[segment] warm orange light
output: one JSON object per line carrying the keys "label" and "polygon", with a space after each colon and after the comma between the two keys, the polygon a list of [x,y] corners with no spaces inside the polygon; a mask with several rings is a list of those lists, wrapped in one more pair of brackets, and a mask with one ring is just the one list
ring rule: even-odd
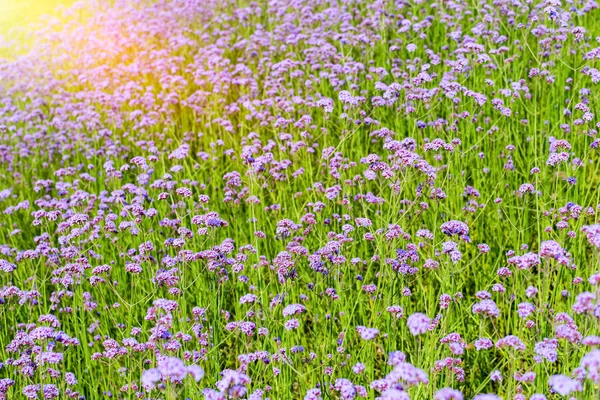
{"label": "warm orange light", "polygon": [[75,1],[71,0],[0,0],[0,35],[6,35],[11,29],[21,27],[26,28],[32,23],[39,22],[41,17],[45,15],[55,16],[60,15],[60,6],[69,6]]}
{"label": "warm orange light", "polygon": [[76,0],[0,0],[0,59],[13,59],[16,55],[21,53],[27,49],[31,43],[31,37],[29,34],[36,30],[37,27],[49,24],[52,19],[60,18],[62,14],[62,10],[72,5]]}

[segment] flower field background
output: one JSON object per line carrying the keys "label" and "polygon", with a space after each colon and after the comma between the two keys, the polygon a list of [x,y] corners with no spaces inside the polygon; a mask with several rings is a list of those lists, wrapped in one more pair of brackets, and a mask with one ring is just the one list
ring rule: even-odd
{"label": "flower field background", "polygon": [[0,63],[0,399],[370,399],[496,400],[597,399],[600,395],[600,272],[600,180],[597,106],[600,75],[600,11],[595,1],[446,0],[442,1],[275,0],[265,1],[191,0],[89,1],[66,8],[60,19],[39,23],[27,50]]}

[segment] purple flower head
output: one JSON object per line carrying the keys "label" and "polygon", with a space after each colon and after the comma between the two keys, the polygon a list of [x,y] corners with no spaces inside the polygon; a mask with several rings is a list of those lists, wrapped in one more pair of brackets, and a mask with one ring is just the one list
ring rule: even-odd
{"label": "purple flower head", "polygon": [[474,344],[477,351],[478,350],[485,350],[489,349],[493,347],[493,343],[491,339],[487,338],[481,338],[476,340]]}
{"label": "purple flower head", "polygon": [[142,375],[141,381],[142,385],[146,388],[154,388],[155,384],[159,382],[162,378],[161,374],[157,368],[153,368],[151,369],[145,370]]}
{"label": "purple flower head", "polygon": [[500,311],[494,301],[490,299],[484,299],[479,302],[474,304],[471,311],[475,314],[479,314],[496,318],[500,317]]}
{"label": "purple flower head", "polygon": [[341,399],[346,400],[351,400],[355,398],[356,394],[356,389],[352,382],[347,379],[342,378],[338,378],[335,382],[333,389],[338,392]]}
{"label": "purple flower head", "polygon": [[490,380],[492,380],[494,382],[501,382],[502,380],[502,374],[499,370],[495,370],[490,373]]}
{"label": "purple flower head", "polygon": [[10,387],[14,386],[15,383],[14,380],[7,378],[0,378],[0,394],[3,394],[7,392]]}
{"label": "purple flower head", "polygon": [[394,351],[389,354],[388,360],[388,364],[394,366],[406,361],[406,356],[403,352],[399,351]]}
{"label": "purple flower head", "polygon": [[287,320],[284,325],[285,329],[289,331],[292,330],[297,329],[300,325],[298,319],[289,319],[291,320]]}
{"label": "purple flower head", "polygon": [[427,315],[420,313],[415,313],[408,317],[407,321],[407,325],[411,334],[414,336],[420,335],[426,333],[431,323],[431,319]]}
{"label": "purple flower head", "polygon": [[200,366],[193,364],[187,367],[188,372],[193,378],[196,382],[200,381],[204,376],[204,371]]}
{"label": "purple flower head", "polygon": [[379,334],[379,330],[374,328],[369,328],[362,326],[357,326],[356,329],[362,339],[367,340],[373,340]]}
{"label": "purple flower head", "polygon": [[556,260],[560,263],[569,267],[570,263],[570,254],[564,250],[560,244],[555,241],[551,240],[541,242],[539,255],[544,258],[552,258]]}
{"label": "purple flower head", "polygon": [[469,235],[469,229],[466,223],[459,221],[455,220],[451,220],[444,223],[440,226],[441,231],[448,236],[459,236],[463,241],[467,242],[471,242]]}
{"label": "purple flower head", "polygon": [[381,393],[381,396],[376,398],[378,400],[410,400],[410,397],[408,393],[399,389],[393,388],[391,388],[386,390]]}
{"label": "purple flower head", "polygon": [[457,390],[450,388],[444,388],[437,391],[434,396],[434,400],[463,400],[463,396],[461,392]]}
{"label": "purple flower head", "polygon": [[309,389],[304,397],[304,400],[322,400],[321,393],[320,389],[316,388],[312,388],[314,389]]}
{"label": "purple flower head", "polygon": [[524,351],[526,347],[526,346],[518,337],[513,335],[510,335],[500,339],[496,342],[496,346],[498,349],[507,348],[512,348],[519,351]]}
{"label": "purple flower head", "polygon": [[534,350],[537,355],[551,362],[556,362],[558,359],[558,340],[553,338],[551,339],[546,338],[541,342],[535,343]]}
{"label": "purple flower head", "polygon": [[246,374],[233,370],[226,369],[221,373],[222,379],[218,381],[216,385],[220,392],[224,394],[228,395],[233,398],[240,398],[244,396],[245,392],[245,387],[251,382],[249,377]]}
{"label": "purple flower head", "polygon": [[42,389],[44,399],[55,399],[59,397],[60,392],[58,388],[53,384],[45,384],[43,387],[43,391]]}
{"label": "purple flower head", "polygon": [[193,364],[186,367],[183,361],[175,357],[165,357],[159,359],[157,368],[153,368],[143,371],[141,381],[143,387],[149,390],[155,388],[156,384],[164,380],[169,380],[173,383],[181,383],[188,374],[192,375],[194,380],[199,381],[204,375],[203,369],[199,366]]}
{"label": "purple flower head", "polygon": [[580,382],[564,375],[554,375],[549,378],[548,383],[552,390],[562,396],[567,396],[573,392],[582,391],[582,386]]}
{"label": "purple flower head", "polygon": [[25,397],[29,399],[37,399],[38,397],[38,393],[40,390],[40,385],[31,384],[33,385],[28,385],[24,387],[23,386],[22,392]]}
{"label": "purple flower head", "polygon": [[305,305],[299,304],[293,304],[289,305],[284,308],[282,313],[284,317],[287,317],[292,315],[299,314],[303,313],[306,309]]}
{"label": "purple flower head", "polygon": [[422,370],[413,366],[412,364],[406,362],[402,362],[397,364],[394,368],[385,378],[386,381],[390,383],[390,386],[394,385],[398,383],[402,383],[408,386],[415,386],[421,384],[425,384],[429,383],[428,377],[426,373]]}
{"label": "purple flower head", "polygon": [[589,243],[593,246],[597,248],[600,248],[600,224],[594,224],[596,225],[591,225],[582,227],[581,230],[585,233]]}

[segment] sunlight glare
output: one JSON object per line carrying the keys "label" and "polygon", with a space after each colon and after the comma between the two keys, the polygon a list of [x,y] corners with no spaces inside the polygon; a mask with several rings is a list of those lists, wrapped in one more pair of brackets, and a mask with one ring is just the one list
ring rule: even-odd
{"label": "sunlight glare", "polygon": [[58,6],[68,6],[72,4],[74,0],[0,0],[0,35],[6,35],[11,29],[19,27],[26,27],[32,23],[38,22],[43,15],[55,16],[60,14]]}

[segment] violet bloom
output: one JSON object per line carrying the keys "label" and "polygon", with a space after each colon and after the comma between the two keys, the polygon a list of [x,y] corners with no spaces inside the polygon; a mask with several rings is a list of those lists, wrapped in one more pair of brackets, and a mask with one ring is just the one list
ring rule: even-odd
{"label": "violet bloom", "polygon": [[596,384],[596,385],[600,383],[600,350],[596,349],[584,355],[580,363],[580,368],[587,372],[587,377]]}
{"label": "violet bloom", "polygon": [[38,397],[38,393],[40,390],[40,385],[26,385],[22,390],[22,392],[25,397],[29,399],[37,399]]}
{"label": "violet bloom", "polygon": [[569,377],[564,375],[554,375],[549,378],[548,383],[552,390],[562,396],[566,396],[573,392],[580,391],[582,390],[582,386],[580,382]]}
{"label": "violet bloom", "polygon": [[440,228],[443,233],[448,236],[452,236],[456,235],[460,237],[464,242],[470,242],[469,231],[467,224],[463,222],[455,220],[451,220],[441,224]]}
{"label": "violet bloom", "polygon": [[501,382],[503,378],[502,379],[502,374],[499,370],[495,370],[490,373],[490,380],[494,382]]}
{"label": "violet bloom", "polygon": [[406,356],[403,352],[399,351],[393,351],[389,353],[389,354],[387,363],[392,366],[395,366],[406,361]]}
{"label": "violet bloom", "polygon": [[539,255],[544,258],[552,258],[564,265],[570,266],[570,254],[564,250],[560,244],[555,241],[551,240],[541,242],[540,248]]}
{"label": "violet bloom", "polygon": [[365,364],[358,362],[352,367],[353,372],[358,375],[359,374],[363,372],[366,368]]}
{"label": "violet bloom", "polygon": [[335,391],[339,392],[340,399],[347,400],[353,400],[356,396],[356,391],[355,387],[352,382],[347,379],[341,378],[337,378],[333,387]]}
{"label": "violet bloom", "polygon": [[410,400],[410,397],[407,392],[397,389],[393,388],[383,391],[381,395],[381,396],[376,399],[379,400]]}
{"label": "violet bloom", "polygon": [[[0,381],[0,394],[5,394],[8,390],[10,387],[14,386],[15,383],[14,380],[7,378],[1,378]],[[1,399],[1,395],[0,397]]]}
{"label": "violet bloom", "polygon": [[55,385],[51,384],[45,384],[43,388],[43,395],[44,399],[53,399],[58,398],[59,394],[60,394],[59,390]]}
{"label": "violet bloom", "polygon": [[213,389],[207,388],[202,391],[205,400],[226,400],[226,396],[222,393]]}
{"label": "violet bloom", "polygon": [[443,388],[439,390],[435,393],[434,400],[463,400],[463,396],[461,392],[457,390],[449,388]]}
{"label": "violet bloom", "polygon": [[598,224],[594,224],[596,225],[591,225],[582,227],[581,230],[585,233],[588,240],[591,245],[595,247],[600,249],[600,225]]}
{"label": "violet bloom", "polygon": [[584,345],[589,346],[600,346],[600,336],[588,336],[584,338],[581,343]]}
{"label": "violet bloom", "polygon": [[286,330],[293,330],[299,327],[300,325],[298,319],[290,319],[285,322],[284,326]]}
{"label": "violet bloom", "polygon": [[517,312],[520,318],[525,319],[535,311],[535,306],[532,304],[527,302],[523,302],[518,305],[518,310]]}
{"label": "violet bloom", "polygon": [[498,318],[500,314],[500,311],[494,301],[490,299],[484,299],[479,302],[474,304],[471,311],[475,314],[480,314],[490,316],[496,318]]}
{"label": "violet bloom", "polygon": [[321,393],[320,389],[316,388],[314,388],[308,390],[304,398],[304,400],[322,400]]}
{"label": "violet bloom", "polygon": [[551,362],[556,362],[558,359],[558,340],[554,338],[550,339],[546,338],[541,342],[535,343],[534,350],[537,355]]}
{"label": "violet bloom", "polygon": [[154,388],[156,383],[160,381],[162,377],[158,369],[154,368],[146,370],[142,373],[142,375],[141,382],[143,387],[150,389],[150,388]]}
{"label": "violet bloom", "polygon": [[508,347],[514,348],[514,349],[519,351],[523,351],[526,349],[526,345],[516,336],[512,335],[510,335],[498,340],[496,343],[496,348],[500,349]]}
{"label": "violet bloom", "polygon": [[240,398],[244,396],[246,391],[246,386],[251,382],[249,377],[246,374],[233,370],[226,369],[220,374],[224,377],[215,384],[220,391],[220,392],[227,395],[231,398]]}
{"label": "violet bloom", "polygon": [[420,313],[414,313],[408,317],[407,321],[407,325],[411,334],[415,336],[426,333],[431,323],[431,319],[427,315]]}
{"label": "violet bloom", "polygon": [[158,361],[158,367],[145,370],[142,374],[141,382],[143,387],[149,390],[155,388],[156,384],[161,381],[167,379],[174,383],[181,383],[189,373],[197,383],[204,375],[204,371],[200,366],[192,364],[192,365],[186,367],[183,361],[175,357],[166,357]]}
{"label": "violet bloom", "polygon": [[486,350],[493,347],[493,341],[488,338],[479,338],[481,339],[477,339],[474,343],[476,350]]}
{"label": "violet bloom", "polygon": [[429,382],[427,374],[422,370],[413,366],[412,364],[405,362],[401,362],[394,366],[394,369],[385,377],[385,381],[391,384],[400,384],[404,387],[405,386],[415,386],[421,384],[428,384]]}
{"label": "violet bloom", "polygon": [[379,330],[375,328],[369,328],[362,326],[357,326],[356,329],[362,339],[367,340],[367,341],[372,340],[379,334]]}
{"label": "violet bloom", "polygon": [[295,314],[299,314],[303,313],[306,309],[307,308],[303,305],[299,304],[290,304],[284,308],[282,313],[284,317],[287,317]]}
{"label": "violet bloom", "polygon": [[525,295],[526,293],[526,297],[531,298],[537,294],[538,293],[538,289],[532,286],[529,286],[526,290]]}
{"label": "violet bloom", "polygon": [[160,373],[163,377],[167,377],[174,381],[180,382],[184,379],[188,371],[183,361],[178,358],[174,357],[167,357],[158,361],[158,369]]}
{"label": "violet bloom", "polygon": [[193,378],[196,382],[200,381],[204,376],[204,371],[200,366],[193,364],[187,367],[188,372]]}

